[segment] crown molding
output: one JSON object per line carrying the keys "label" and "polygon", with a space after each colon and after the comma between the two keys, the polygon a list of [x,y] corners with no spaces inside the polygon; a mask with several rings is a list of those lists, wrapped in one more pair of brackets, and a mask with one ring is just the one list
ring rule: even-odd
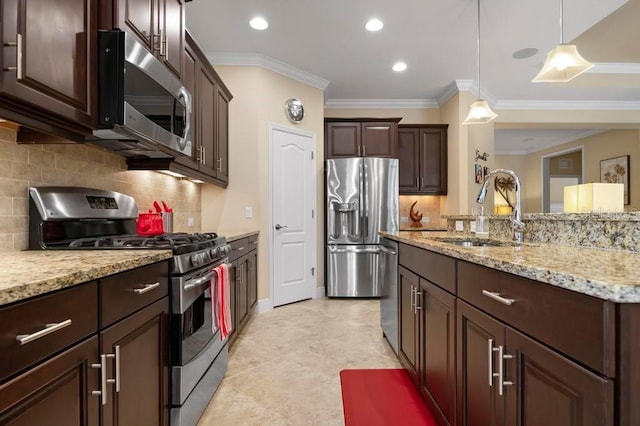
{"label": "crown molding", "polygon": [[537,152],[556,146],[571,142],[601,133],[606,131],[609,129],[590,129],[579,133],[551,142],[541,145],[537,145],[531,149],[507,150],[494,150],[494,155],[526,155]]}
{"label": "crown molding", "polygon": [[498,101],[495,105],[495,109],[538,110],[640,110],[640,101],[557,101],[514,100],[510,101]]}
{"label": "crown molding", "polygon": [[449,84],[438,98],[439,105],[442,106],[452,98],[457,92],[466,91],[476,95],[480,93],[480,98],[484,99],[493,107],[497,102],[496,98],[489,92],[483,89],[482,88],[479,93],[477,82],[473,80],[455,80]]}
{"label": "crown molding", "polygon": [[309,85],[318,89],[325,91],[329,84],[329,80],[319,77],[283,62],[262,54],[252,53],[207,53],[206,56],[213,65],[229,65],[252,66],[258,66],[280,74]]}
{"label": "crown molding", "polygon": [[594,63],[594,67],[587,71],[587,73],[594,74],[640,74],[640,63]]}
{"label": "crown molding", "polygon": [[429,99],[345,99],[328,99],[325,103],[325,109],[333,109],[356,108],[362,109],[371,108],[395,108],[412,109],[435,108],[439,108],[440,106],[437,100]]}

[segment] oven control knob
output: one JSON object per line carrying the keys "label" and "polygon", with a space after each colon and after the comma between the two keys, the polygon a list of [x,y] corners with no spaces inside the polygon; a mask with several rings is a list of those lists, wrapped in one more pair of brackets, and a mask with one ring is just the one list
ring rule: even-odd
{"label": "oven control knob", "polygon": [[219,256],[220,252],[219,248],[212,248],[210,251],[210,255],[212,259],[216,259]]}
{"label": "oven control knob", "polygon": [[191,255],[191,264],[194,266],[200,266],[202,263],[202,258],[196,254],[192,254],[194,255]]}

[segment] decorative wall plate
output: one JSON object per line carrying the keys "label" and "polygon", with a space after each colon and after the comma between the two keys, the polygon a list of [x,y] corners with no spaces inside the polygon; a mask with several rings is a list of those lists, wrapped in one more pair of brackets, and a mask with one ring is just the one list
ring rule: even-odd
{"label": "decorative wall plate", "polygon": [[289,98],[285,103],[285,113],[287,117],[292,123],[296,124],[300,122],[304,117],[304,110],[302,102],[298,99],[294,98]]}

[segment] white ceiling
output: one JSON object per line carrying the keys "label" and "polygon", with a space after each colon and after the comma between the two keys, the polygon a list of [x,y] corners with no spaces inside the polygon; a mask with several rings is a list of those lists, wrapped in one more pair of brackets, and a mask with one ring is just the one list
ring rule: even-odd
{"label": "white ceiling", "polygon": [[[187,4],[186,22],[188,27],[214,64],[237,64],[260,63],[296,76],[319,87],[326,86],[325,97],[327,106],[344,104],[409,105],[439,105],[450,95],[452,83],[457,80],[477,81],[477,4],[475,0],[327,0],[323,1],[305,0],[195,0]],[[510,0],[481,0],[481,76],[482,96],[498,108],[511,102],[544,101],[566,102],[585,101],[616,101],[626,109],[640,104],[640,0],[564,0],[564,42],[574,40],[584,57],[596,63],[606,62],[619,64],[597,64],[593,71],[565,85],[532,83],[531,79],[542,65],[548,51],[560,42],[559,0],[516,1]],[[269,28],[262,32],[251,29],[247,22],[257,14],[269,20]],[[377,33],[367,32],[363,26],[371,16],[384,21],[385,27]],[[512,59],[513,52],[530,46],[540,50],[535,56],[524,59]],[[409,64],[406,72],[396,73],[390,69],[399,59]],[[507,129],[496,129],[496,135]],[[500,149],[497,135],[496,150]]]}

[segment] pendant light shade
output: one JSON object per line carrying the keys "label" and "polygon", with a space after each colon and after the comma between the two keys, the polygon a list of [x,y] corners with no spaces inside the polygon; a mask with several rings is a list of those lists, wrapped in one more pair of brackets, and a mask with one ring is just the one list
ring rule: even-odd
{"label": "pendant light shade", "polygon": [[567,82],[580,75],[595,66],[585,59],[579,54],[575,45],[570,45],[564,44],[563,29],[563,0],[560,0],[560,44],[553,49],[548,53],[546,61],[539,73],[532,79],[532,82]]}
{"label": "pendant light shade", "polygon": [[486,100],[481,99],[480,90],[481,92],[480,85],[480,0],[477,1],[478,22],[477,31],[478,29],[477,38],[477,62],[478,84],[478,99],[470,105],[468,114],[462,124],[464,125],[469,124],[481,124],[488,123],[495,119],[497,115],[489,106]]}
{"label": "pendant light shade", "polygon": [[462,124],[478,124],[489,123],[498,116],[489,106],[486,100],[479,99],[472,103],[469,109],[469,112]]}
{"label": "pendant light shade", "polygon": [[539,73],[535,77],[531,82],[567,82],[592,68],[595,65],[584,59],[579,53],[575,45],[560,44],[548,53],[546,61]]}

